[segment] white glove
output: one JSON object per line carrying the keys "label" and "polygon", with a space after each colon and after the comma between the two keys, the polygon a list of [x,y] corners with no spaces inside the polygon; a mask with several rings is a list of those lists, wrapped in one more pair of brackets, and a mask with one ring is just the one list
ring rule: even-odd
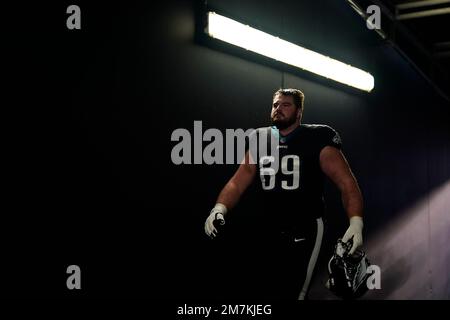
{"label": "white glove", "polygon": [[358,216],[354,216],[350,218],[350,225],[344,235],[342,239],[343,242],[345,243],[353,237],[353,244],[351,249],[349,253],[350,255],[354,253],[357,248],[363,244],[362,232],[363,226],[363,221],[362,217]]}
{"label": "white glove", "polygon": [[213,209],[211,210],[210,214],[206,220],[205,222],[204,229],[206,234],[210,237],[214,239],[217,235],[218,232],[213,223],[217,220],[220,225],[224,225],[225,221],[224,217],[227,212],[227,208],[222,204],[221,203],[217,203]]}

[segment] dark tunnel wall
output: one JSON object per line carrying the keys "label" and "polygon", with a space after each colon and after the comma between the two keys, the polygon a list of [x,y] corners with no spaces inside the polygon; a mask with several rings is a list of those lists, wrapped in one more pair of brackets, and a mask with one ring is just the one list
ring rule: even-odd
{"label": "dark tunnel wall", "polygon": [[[204,46],[194,40],[196,3],[192,1],[171,1],[161,5],[143,4],[99,6],[82,2],[83,28],[79,33],[68,33],[64,25],[54,28],[62,19],[48,20],[41,31],[36,30],[30,42],[34,52],[33,79],[41,101],[47,101],[47,108],[28,113],[15,123],[21,129],[15,138],[22,142],[21,154],[33,156],[32,165],[22,166],[13,185],[29,196],[26,204],[12,193],[11,198],[17,205],[16,214],[9,218],[17,239],[15,246],[31,260],[38,257],[43,263],[45,285],[23,291],[27,280],[10,279],[13,295],[33,294],[40,287],[45,287],[50,296],[64,288],[57,280],[49,280],[59,267],[78,261],[86,277],[85,296],[150,296],[158,298],[209,298],[240,295],[237,286],[253,255],[237,245],[212,244],[203,233],[203,223],[220,190],[236,169],[237,165],[174,165],[171,160],[171,134],[177,127],[193,131],[193,121],[201,120],[204,128],[252,128],[267,125],[272,93],[281,86],[300,88],[306,95],[303,123],[327,123],[339,132],[343,140],[344,152],[358,180],[365,199],[365,235],[367,252],[382,269],[382,289],[367,295],[367,299],[450,299],[449,275],[450,259],[446,245],[449,239],[449,201],[450,157],[449,104],[388,44],[378,39],[344,1],[287,1],[209,1],[210,5],[277,33],[282,37],[371,72],[376,79],[373,93],[364,93],[299,73],[294,74],[263,63]],[[326,189],[328,229],[311,291],[311,299],[333,299],[324,288],[324,269],[335,239],[345,232],[347,223],[336,188],[328,183]],[[230,227],[240,232],[258,212],[258,200],[249,193],[230,218]],[[213,276],[217,265],[223,270],[227,285],[213,290],[203,285],[206,275]],[[26,271],[7,265],[9,273]],[[29,208],[46,214],[31,216]],[[226,256],[217,255],[217,247],[225,250]],[[24,214],[28,224],[20,225]],[[66,9],[63,3],[54,12]],[[409,280],[419,277],[416,286]],[[18,181],[29,181],[24,188]],[[46,44],[55,49],[44,50]]]}

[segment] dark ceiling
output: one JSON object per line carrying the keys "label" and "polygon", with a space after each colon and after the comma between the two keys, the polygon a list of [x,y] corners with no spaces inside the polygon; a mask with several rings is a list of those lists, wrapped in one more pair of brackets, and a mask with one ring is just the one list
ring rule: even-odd
{"label": "dark ceiling", "polygon": [[443,96],[450,100],[450,0],[347,0],[348,3],[354,7],[356,11],[365,12],[365,8],[372,4],[378,5],[381,10],[381,35],[386,37],[386,41],[390,42],[394,46],[430,81]]}

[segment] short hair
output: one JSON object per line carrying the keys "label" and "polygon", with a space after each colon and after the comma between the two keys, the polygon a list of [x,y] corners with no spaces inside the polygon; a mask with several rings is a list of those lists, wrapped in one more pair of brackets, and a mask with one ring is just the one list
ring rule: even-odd
{"label": "short hair", "polygon": [[274,99],[276,95],[281,94],[287,96],[292,96],[295,104],[298,109],[299,107],[302,111],[303,109],[304,103],[304,99],[305,97],[303,92],[297,89],[287,88],[285,89],[281,88],[275,92],[273,96]]}

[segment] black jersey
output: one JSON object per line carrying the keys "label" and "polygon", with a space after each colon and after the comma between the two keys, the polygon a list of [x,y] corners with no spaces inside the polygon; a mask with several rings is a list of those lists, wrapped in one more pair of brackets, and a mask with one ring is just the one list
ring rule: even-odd
{"label": "black jersey", "polygon": [[[322,216],[324,211],[323,191],[324,175],[320,167],[319,156],[322,149],[327,145],[341,149],[341,141],[338,133],[329,126],[323,125],[302,124],[287,136],[281,136],[276,126],[256,129],[254,136],[260,139],[265,136],[269,151],[274,141],[277,142],[278,155],[273,154],[274,149],[270,152],[266,153],[258,151],[257,156],[257,174],[259,178],[257,182],[263,203],[264,210],[272,225],[282,228],[290,228],[310,222]],[[271,144],[269,139],[274,139]]]}

